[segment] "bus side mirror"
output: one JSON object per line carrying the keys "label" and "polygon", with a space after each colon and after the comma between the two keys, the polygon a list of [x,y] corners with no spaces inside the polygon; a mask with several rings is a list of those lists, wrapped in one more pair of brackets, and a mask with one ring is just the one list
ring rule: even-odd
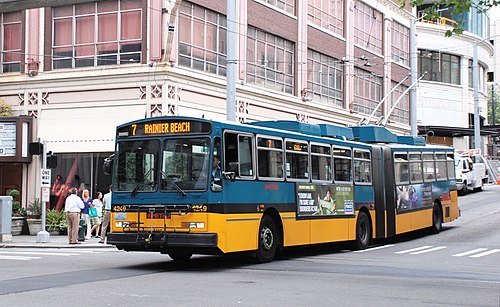
{"label": "bus side mirror", "polygon": [[230,170],[226,172],[226,171],[222,173],[225,179],[227,180],[234,181],[236,177],[239,173],[239,163],[237,162],[230,162],[228,165],[228,170]]}
{"label": "bus side mirror", "polygon": [[110,175],[112,171],[113,166],[114,154],[104,159],[103,170],[104,174],[106,175]]}

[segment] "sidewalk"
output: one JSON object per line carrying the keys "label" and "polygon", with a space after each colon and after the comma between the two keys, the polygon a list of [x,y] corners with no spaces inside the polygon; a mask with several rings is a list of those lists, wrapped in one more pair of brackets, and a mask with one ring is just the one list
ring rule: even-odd
{"label": "sidewalk", "polygon": [[82,244],[74,244],[70,245],[68,241],[68,237],[65,235],[50,235],[50,241],[46,243],[37,243],[37,236],[23,235],[18,236],[12,236],[12,242],[0,242],[0,248],[114,248],[114,246],[106,244],[98,243],[101,238],[91,238],[90,240],[78,241]]}

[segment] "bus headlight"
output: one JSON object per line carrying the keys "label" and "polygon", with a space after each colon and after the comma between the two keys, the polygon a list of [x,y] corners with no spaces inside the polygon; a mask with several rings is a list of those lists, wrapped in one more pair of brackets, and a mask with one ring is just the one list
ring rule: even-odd
{"label": "bus headlight", "polygon": [[201,229],[205,228],[205,223],[203,222],[183,222],[182,225],[183,228],[196,229]]}

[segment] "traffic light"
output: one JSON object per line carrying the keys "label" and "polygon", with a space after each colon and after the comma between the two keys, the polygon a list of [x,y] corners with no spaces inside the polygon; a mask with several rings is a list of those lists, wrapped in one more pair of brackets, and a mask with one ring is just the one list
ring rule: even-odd
{"label": "traffic light", "polygon": [[39,155],[43,153],[43,143],[39,142],[30,142],[29,145],[28,150],[30,155]]}
{"label": "traffic light", "polygon": [[54,169],[57,167],[57,156],[51,152],[50,152],[47,154],[46,161],[47,168]]}

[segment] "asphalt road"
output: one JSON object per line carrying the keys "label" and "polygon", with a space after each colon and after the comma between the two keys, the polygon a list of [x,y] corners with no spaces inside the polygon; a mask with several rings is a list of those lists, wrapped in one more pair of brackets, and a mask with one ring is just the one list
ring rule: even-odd
{"label": "asphalt road", "polygon": [[460,197],[459,201],[462,215],[457,221],[447,224],[444,231],[437,235],[418,233],[378,242],[365,251],[355,252],[344,249],[343,244],[287,249],[281,259],[268,264],[254,264],[251,258],[244,255],[222,256],[194,256],[190,262],[183,264],[175,263],[167,256],[154,253],[128,253],[112,249],[30,249],[12,248],[0,250],[0,306],[119,306],[130,305],[163,306],[385,306],[500,306],[500,186],[485,186],[485,191]]}

